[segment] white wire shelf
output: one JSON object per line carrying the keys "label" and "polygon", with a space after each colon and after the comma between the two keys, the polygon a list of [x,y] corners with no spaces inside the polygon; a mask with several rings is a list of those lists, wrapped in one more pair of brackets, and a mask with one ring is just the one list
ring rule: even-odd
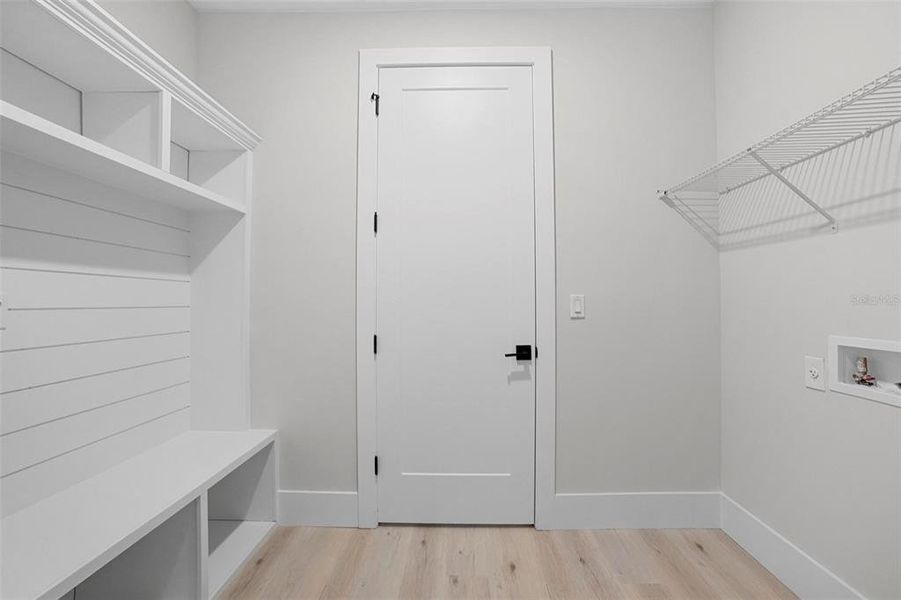
{"label": "white wire shelf", "polygon": [[660,199],[674,209],[716,248],[727,248],[791,229],[836,231],[843,205],[833,192],[845,186],[835,176],[859,180],[875,178],[874,169],[861,165],[862,160],[881,167],[878,178],[885,188],[880,193],[869,188],[865,193],[875,198],[901,193],[895,186],[901,153],[901,132],[895,132],[895,125],[901,122],[901,67],[898,67],[807,117],[684,182],[660,192]]}

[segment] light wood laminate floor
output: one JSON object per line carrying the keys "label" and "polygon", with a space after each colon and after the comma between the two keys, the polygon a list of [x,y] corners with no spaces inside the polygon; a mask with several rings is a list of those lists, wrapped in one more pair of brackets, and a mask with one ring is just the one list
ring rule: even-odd
{"label": "light wood laminate floor", "polygon": [[451,527],[383,526],[371,530],[299,527],[279,527],[224,590],[220,598],[258,600],[308,598],[413,599],[436,598],[533,598],[682,600],[796,598],[786,587],[720,530],[662,530],[538,531],[529,527]]}

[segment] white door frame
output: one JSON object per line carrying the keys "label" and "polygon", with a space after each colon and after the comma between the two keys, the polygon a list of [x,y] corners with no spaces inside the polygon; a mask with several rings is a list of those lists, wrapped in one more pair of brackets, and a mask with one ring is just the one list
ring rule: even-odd
{"label": "white door frame", "polygon": [[492,48],[426,48],[361,50],[359,69],[357,232],[357,364],[357,486],[359,527],[377,527],[377,482],[373,467],[377,444],[377,404],[376,357],[373,352],[373,336],[376,332],[376,300],[377,264],[373,215],[376,209],[378,144],[376,119],[370,95],[378,89],[379,68],[426,66],[529,66],[532,70],[535,209],[536,331],[535,345],[540,350],[535,362],[536,423],[535,448],[535,527],[543,528],[542,522],[549,517],[555,495],[556,370],[556,279],[552,64],[550,48],[536,47]]}

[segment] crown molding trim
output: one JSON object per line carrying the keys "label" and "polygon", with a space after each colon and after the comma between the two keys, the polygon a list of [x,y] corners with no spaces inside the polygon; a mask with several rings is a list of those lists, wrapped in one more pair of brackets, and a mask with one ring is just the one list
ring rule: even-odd
{"label": "crown molding trim", "polygon": [[107,12],[92,0],[35,0],[41,6],[58,19],[120,60],[160,89],[169,92],[175,99],[222,131],[247,150],[253,150],[261,140],[259,135],[238,119],[196,84],[172,65]]}
{"label": "crown molding trim", "polygon": [[716,0],[187,0],[197,11],[203,13],[225,12],[240,13],[323,13],[448,11],[465,10],[553,10],[615,8],[693,8],[713,6]]}

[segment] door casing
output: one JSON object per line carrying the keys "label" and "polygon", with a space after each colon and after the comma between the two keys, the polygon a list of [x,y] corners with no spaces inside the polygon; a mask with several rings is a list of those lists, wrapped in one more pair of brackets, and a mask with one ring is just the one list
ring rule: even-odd
{"label": "door casing", "polygon": [[374,462],[377,446],[377,417],[376,356],[373,352],[373,335],[377,333],[376,318],[377,283],[376,238],[372,224],[377,202],[377,164],[378,152],[377,119],[371,95],[378,90],[379,70],[385,68],[458,66],[529,66],[532,73],[535,208],[535,234],[536,346],[539,351],[535,364],[536,413],[535,418],[535,526],[540,529],[551,514],[555,493],[556,380],[556,287],[552,59],[551,49],[543,47],[500,47],[496,48],[438,48],[372,49],[360,51],[358,112],[356,365],[357,385],[357,490],[359,527],[376,527],[378,523],[378,496]]}

